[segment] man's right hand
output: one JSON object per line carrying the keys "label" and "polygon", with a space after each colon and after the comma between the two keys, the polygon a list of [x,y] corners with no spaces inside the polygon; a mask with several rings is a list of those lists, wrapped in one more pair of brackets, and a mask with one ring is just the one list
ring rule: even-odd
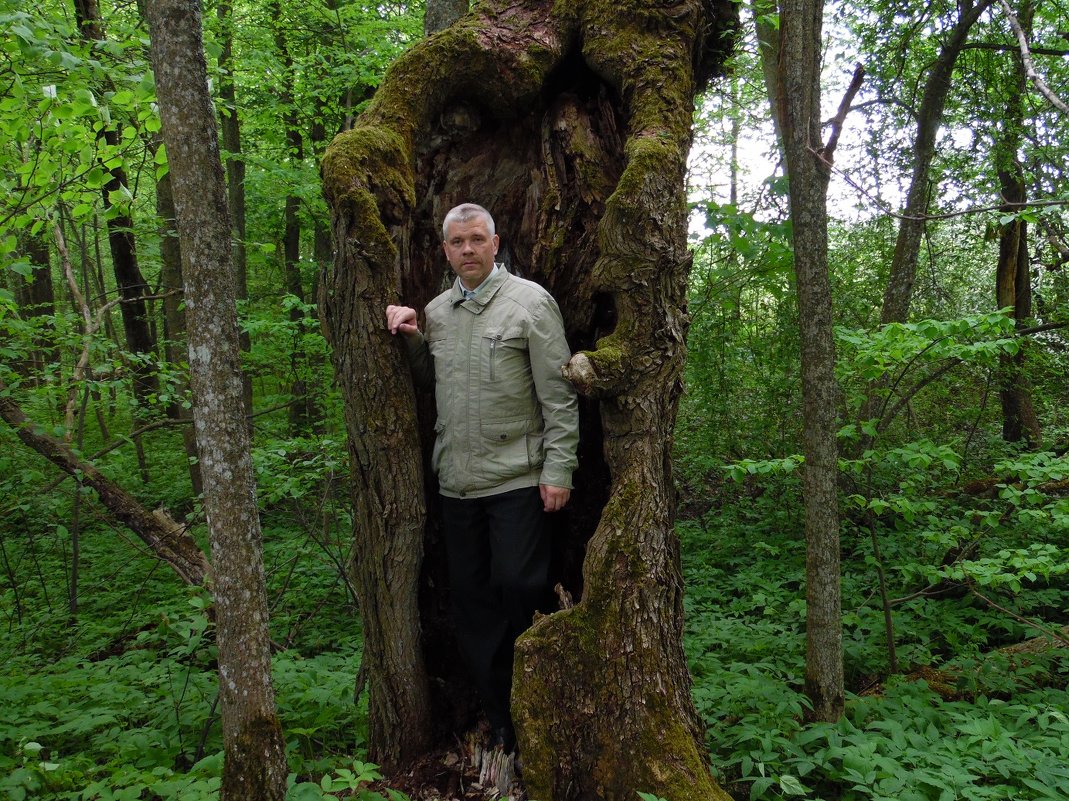
{"label": "man's right hand", "polygon": [[417,312],[412,308],[404,306],[388,305],[386,311],[387,328],[393,334],[401,333],[407,335],[419,333],[419,329],[417,323]]}

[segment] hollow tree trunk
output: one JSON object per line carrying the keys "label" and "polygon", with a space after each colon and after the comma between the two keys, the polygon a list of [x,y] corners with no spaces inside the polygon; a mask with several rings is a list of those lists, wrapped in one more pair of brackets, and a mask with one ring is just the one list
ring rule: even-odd
{"label": "hollow tree trunk", "polygon": [[[346,405],[358,510],[357,550],[371,566],[359,578],[372,682],[372,755],[396,765],[417,754],[423,743],[401,741],[413,726],[427,727],[428,702],[435,704],[434,724],[450,716],[451,699],[399,687],[395,647],[427,657],[404,667],[442,677],[456,660],[435,637],[420,638],[419,622],[408,615],[399,623],[376,610],[415,607],[423,490],[411,392],[403,355],[384,327],[384,306],[399,299],[420,308],[440,290],[445,272],[437,229],[447,208],[469,199],[492,211],[511,271],[546,285],[561,305],[574,355],[566,371],[583,395],[580,463],[564,551],[586,558],[559,571],[578,604],[542,619],[519,641],[513,702],[529,795],[543,799],[634,799],[636,789],[670,798],[726,798],[709,776],[682,647],[682,591],[669,452],[685,354],[686,219],[683,178],[694,94],[723,60],[734,26],[734,4],[686,0],[672,6],[590,0],[563,12],[546,0],[516,3],[491,2],[411,50],[397,62],[353,130],[336,138],[323,161],[324,190],[332,207],[338,256],[321,284],[321,309]],[[396,723],[381,719],[380,705],[397,713]]]}

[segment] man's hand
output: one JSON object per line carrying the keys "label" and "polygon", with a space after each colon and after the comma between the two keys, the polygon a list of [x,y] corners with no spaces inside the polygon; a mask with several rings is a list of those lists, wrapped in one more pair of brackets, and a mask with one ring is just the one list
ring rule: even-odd
{"label": "man's hand", "polygon": [[559,487],[544,484],[540,484],[539,489],[545,512],[555,512],[560,510],[567,504],[570,497],[571,489]]}
{"label": "man's hand", "polygon": [[406,335],[419,333],[419,329],[417,323],[417,312],[412,308],[404,306],[388,305],[386,308],[386,313],[387,327],[391,334],[401,333]]}

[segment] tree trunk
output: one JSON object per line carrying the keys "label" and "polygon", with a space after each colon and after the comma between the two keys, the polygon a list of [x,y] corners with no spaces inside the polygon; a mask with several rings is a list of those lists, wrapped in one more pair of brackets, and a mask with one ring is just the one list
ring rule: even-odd
{"label": "tree trunk", "polygon": [[[247,253],[246,236],[245,163],[241,148],[240,125],[232,61],[233,45],[233,18],[231,2],[224,0],[217,5],[217,15],[221,31],[220,52],[218,59],[220,74],[219,92],[222,103],[219,116],[222,146],[226,153],[227,195],[232,227],[232,249],[236,297],[238,301],[248,300]],[[250,419],[253,412],[253,396],[252,377],[244,370],[242,376],[244,411]],[[246,330],[239,330],[240,351],[247,354],[251,349],[251,339]]]}
{"label": "tree trunk", "polygon": [[807,641],[805,691],[813,706],[809,713],[815,720],[836,721],[843,712],[844,700],[837,495],[837,459],[835,413],[837,398],[832,300],[827,261],[827,223],[826,202],[831,153],[821,146],[819,78],[823,3],[813,0],[784,0],[781,4],[779,82],[780,114],[790,188],[790,207],[800,330],[804,452],[803,487],[807,552]]}
{"label": "tree trunk", "polygon": [[766,92],[770,101],[771,117],[779,153],[783,156],[783,141],[782,124],[780,119],[781,103],[779,96],[778,66],[780,61],[780,40],[779,29],[775,22],[774,18],[778,13],[777,3],[773,0],[751,0],[751,12],[754,16],[758,45],[758,51]]}
{"label": "tree trunk", "polygon": [[[346,406],[355,480],[357,552],[374,568],[358,576],[368,641],[372,704],[412,716],[372,722],[371,750],[395,766],[419,752],[398,742],[414,727],[427,728],[428,702],[399,685],[396,665],[381,653],[389,647],[420,653],[420,626],[412,616],[395,623],[379,610],[415,608],[423,491],[412,398],[404,356],[384,327],[384,306],[399,299],[420,308],[441,289],[445,268],[438,231],[444,211],[463,200],[479,201],[493,212],[503,241],[499,255],[514,273],[543,283],[559,301],[575,356],[565,369],[582,394],[580,465],[562,550],[580,561],[562,565],[559,576],[578,604],[543,618],[518,643],[513,703],[529,796],[544,799],[634,799],[637,789],[670,799],[726,797],[709,777],[701,725],[694,710],[682,644],[682,587],[669,452],[685,354],[687,253],[684,174],[694,94],[722,62],[734,28],[734,4],[683,2],[670,9],[592,0],[562,13],[546,0],[490,3],[409,51],[395,65],[353,130],[335,139],[323,162],[325,192],[332,207],[337,254],[333,269],[323,277],[321,308]],[[423,647],[431,675],[448,678],[457,659],[425,619]],[[461,719],[453,698],[434,696],[436,725]],[[428,554],[440,547],[430,536]]]}
{"label": "tree trunk", "polygon": [[[1016,156],[1022,144],[1024,121],[1023,99],[1027,89],[1027,77],[1020,51],[1014,51],[1013,58],[1015,68],[1009,90],[1006,113],[1003,119],[1003,130],[996,143],[994,154],[1003,203],[1001,211],[1011,213],[1020,210],[1028,200],[1023,168]],[[1019,216],[1001,227],[999,239],[999,255],[996,274],[996,295],[998,308],[1010,308],[1019,330],[1032,315],[1032,296],[1028,242],[1028,223]],[[1029,447],[1038,447],[1042,441],[1042,430],[1033,406],[1029,382],[1025,370],[1025,346],[1015,354],[1000,356],[1000,397],[1003,415],[1003,439],[1008,442],[1026,442]],[[1030,36],[1034,11],[1031,2],[1026,2],[1017,16],[1023,28]]]}
{"label": "tree trunk", "polygon": [[[121,213],[107,219],[106,223],[114,273],[118,289],[123,301],[120,308],[127,348],[137,358],[133,369],[135,397],[143,410],[150,394],[158,391],[159,386],[150,357],[156,353],[156,343],[149,324],[149,317],[144,297],[147,293],[148,286],[139,269],[132,220],[129,214]],[[104,42],[105,34],[97,0],[74,0],[75,15],[83,37],[92,42]],[[112,208],[112,193],[129,193],[127,177],[122,165],[106,169],[110,178],[102,189],[102,198],[106,210]],[[98,134],[110,148],[117,148],[120,140],[115,128],[104,126]]]}
{"label": "tree trunk", "polygon": [[[171,365],[178,365],[186,360],[186,324],[181,292],[182,288],[181,249],[178,237],[170,175],[168,171],[157,182],[157,214],[160,220],[161,285],[163,290],[165,357]],[[188,462],[188,470],[194,496],[199,496],[203,490],[203,481],[197,456],[195,432],[192,425],[181,426],[183,446]],[[168,416],[176,420],[192,421],[192,412],[176,397],[168,406]],[[176,390],[181,394],[188,385],[183,371],[183,378]]]}
{"label": "tree trunk", "polygon": [[152,56],[164,138],[167,146],[182,253],[195,425],[205,487],[204,506],[210,530],[216,614],[224,756],[221,800],[273,801],[285,796],[287,769],[284,744],[272,687],[268,613],[259,522],[248,430],[243,412],[240,355],[226,190],[208,84],[201,32],[201,14],[198,0],[150,0],[148,7]]}
{"label": "tree trunk", "polygon": [[60,352],[46,332],[54,329],[55,301],[54,288],[47,241],[43,233],[36,235],[25,234],[20,239],[27,258],[33,269],[32,274],[26,281],[20,276],[13,274],[14,288],[20,315],[27,319],[38,319],[42,324],[41,329],[34,337],[34,348],[26,354],[25,358],[15,363],[15,369],[35,385],[50,366],[59,366]]}
{"label": "tree trunk", "polygon": [[931,192],[929,182],[930,168],[935,154],[936,140],[950,87],[954,67],[971,29],[994,0],[980,0],[976,5],[958,4],[959,18],[948,39],[942,44],[939,54],[928,75],[917,116],[917,130],[913,151],[913,169],[905,206],[903,210],[881,312],[881,324],[906,321],[911,302],[921,241],[926,227],[925,216]]}
{"label": "tree trunk", "polygon": [[[295,101],[291,89],[296,78],[293,61],[283,29],[282,6],[276,1],[272,6],[275,42],[283,67],[284,78],[279,100],[282,111],[282,122],[287,148],[287,160],[297,167],[304,159],[304,143]],[[293,342],[290,350],[291,386],[292,403],[289,408],[289,423],[294,432],[304,431],[317,416],[316,405],[304,377],[308,370],[308,359],[303,346],[302,323],[306,315],[300,306],[292,305],[288,316],[293,326]],[[300,268],[301,230],[299,215],[301,201],[299,196],[290,191],[285,198],[284,207],[282,247],[282,262],[285,292],[303,303],[305,299]]]}

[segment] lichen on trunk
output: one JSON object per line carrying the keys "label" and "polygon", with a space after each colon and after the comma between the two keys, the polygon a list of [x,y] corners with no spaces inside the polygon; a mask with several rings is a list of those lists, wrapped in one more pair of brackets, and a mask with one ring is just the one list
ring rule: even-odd
{"label": "lichen on trunk", "polygon": [[[729,2],[623,3],[591,0],[568,7],[530,0],[518,3],[485,2],[460,22],[420,43],[395,65],[354,131],[336,138],[323,162],[324,190],[334,213],[337,258],[323,282],[322,313],[346,403],[360,520],[366,521],[385,483],[399,504],[419,504],[424,496],[417,476],[399,474],[359,455],[387,452],[387,434],[416,433],[415,406],[399,347],[384,330],[383,306],[398,301],[420,308],[445,285],[437,228],[446,209],[462,201],[479,202],[494,214],[509,270],[547,286],[561,306],[574,356],[565,371],[582,393],[580,463],[571,510],[559,520],[562,563],[557,577],[578,601],[574,608],[544,616],[519,642],[513,702],[530,796],[548,799],[633,799],[636,789],[669,798],[726,798],[708,775],[702,727],[694,710],[682,644],[682,582],[676,538],[670,448],[685,356],[687,254],[684,179],[694,93],[721,65],[733,37],[735,6]],[[448,638],[423,638],[436,734],[462,701],[435,688],[454,688]],[[427,526],[423,599],[441,597],[439,546],[432,523]],[[420,623],[391,619],[367,636],[420,640]],[[361,600],[365,623],[397,589],[380,578]],[[360,531],[360,546],[378,554],[397,535],[396,522],[372,532]],[[382,660],[370,665],[372,694],[398,692]],[[440,602],[423,603],[423,631],[439,631]],[[384,402],[373,416],[363,398],[369,384]],[[430,446],[430,419],[419,419],[425,449]]]}

